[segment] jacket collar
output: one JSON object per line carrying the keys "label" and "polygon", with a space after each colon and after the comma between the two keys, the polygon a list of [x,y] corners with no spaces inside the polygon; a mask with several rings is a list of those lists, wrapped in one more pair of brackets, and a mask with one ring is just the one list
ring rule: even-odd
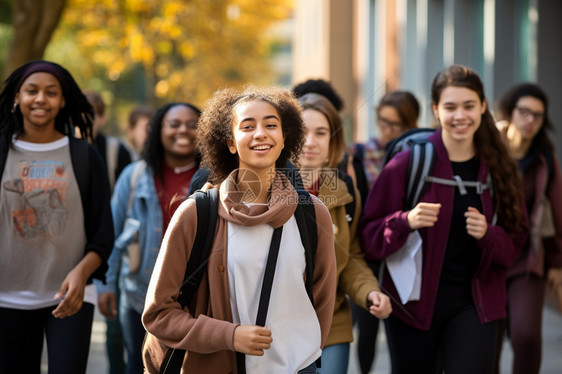
{"label": "jacket collar", "polygon": [[319,189],[318,196],[320,199],[326,206],[329,210],[336,207],[345,205],[353,201],[352,195],[348,192],[346,184],[342,179],[337,177],[337,173],[327,171],[323,171],[320,173],[321,183]]}

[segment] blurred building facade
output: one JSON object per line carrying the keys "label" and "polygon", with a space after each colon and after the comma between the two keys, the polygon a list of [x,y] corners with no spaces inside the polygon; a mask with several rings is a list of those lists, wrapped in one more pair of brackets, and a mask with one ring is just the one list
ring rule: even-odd
{"label": "blurred building facade", "polygon": [[[412,91],[422,103],[421,126],[431,125],[433,120],[430,108],[430,88],[432,80],[437,72],[454,63],[462,63],[476,70],[484,81],[487,97],[492,107],[499,95],[512,84],[524,81],[538,82],[546,91],[551,102],[550,113],[555,125],[562,126],[562,1],[542,0],[296,0],[292,79],[294,84],[309,78],[322,78],[330,80],[346,102],[342,115],[348,127],[347,139],[364,140],[375,134],[373,107],[387,90],[402,88]],[[559,155],[562,155],[562,130],[554,134]]]}

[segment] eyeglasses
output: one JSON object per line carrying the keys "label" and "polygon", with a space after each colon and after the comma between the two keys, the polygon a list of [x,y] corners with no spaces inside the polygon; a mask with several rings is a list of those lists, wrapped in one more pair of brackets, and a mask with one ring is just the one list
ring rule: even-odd
{"label": "eyeglasses", "polygon": [[527,118],[532,117],[533,121],[538,121],[543,119],[544,115],[544,113],[540,112],[534,112],[531,110],[527,108],[519,106],[515,108],[521,116]]}
{"label": "eyeglasses", "polygon": [[401,130],[403,128],[403,124],[404,123],[391,121],[383,117],[378,117],[378,124],[383,128],[389,128],[395,131]]}
{"label": "eyeglasses", "polygon": [[185,126],[187,130],[196,130],[198,122],[197,121],[183,122],[177,121],[171,120],[173,121],[165,121],[164,123],[168,128],[173,129],[175,130],[180,129],[181,126]]}

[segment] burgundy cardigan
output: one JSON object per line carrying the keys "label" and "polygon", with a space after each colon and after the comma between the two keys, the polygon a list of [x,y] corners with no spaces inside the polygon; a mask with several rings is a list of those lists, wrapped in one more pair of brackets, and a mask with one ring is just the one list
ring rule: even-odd
{"label": "burgundy cardigan", "polygon": [[[551,268],[562,268],[562,193],[562,174],[558,158],[553,154],[552,177],[548,184],[548,166],[545,157],[541,154],[536,167],[536,172],[524,175],[525,194],[529,194],[533,190],[534,196],[530,197],[534,200],[532,211],[529,211],[529,238],[514,265],[508,271],[508,278],[533,273],[539,276],[546,276],[546,271]],[[549,199],[551,205],[556,235],[552,238],[543,240],[541,234],[542,214],[539,208],[543,195]]]}
{"label": "burgundy cardigan", "polygon": [[[402,210],[405,197],[405,187],[410,151],[405,151],[395,156],[382,171],[370,192],[365,205],[363,218],[360,223],[361,240],[367,259],[383,259],[400,249],[411,230],[407,221],[408,212]],[[430,183],[421,201],[442,204],[438,220],[434,227],[419,229],[423,242],[423,257],[421,295],[420,300],[398,305],[400,299],[391,278],[383,275],[382,288],[393,298],[393,314],[407,324],[422,330],[428,330],[431,323],[440,279],[441,271],[447,245],[454,200],[454,187]],[[482,253],[472,284],[472,297],[482,324],[506,317],[506,268],[513,264],[527,237],[527,232],[518,233],[512,240],[502,227],[491,224],[493,213],[493,205],[490,191],[486,189],[481,196],[483,212],[489,224],[487,232],[483,238],[477,241]],[[451,163],[441,138],[441,130],[437,130],[429,139],[435,145],[436,157],[432,176],[449,179],[453,178]],[[478,180],[484,183],[487,179],[488,169],[485,160],[481,158]],[[526,212],[524,201],[520,201],[521,208]]]}

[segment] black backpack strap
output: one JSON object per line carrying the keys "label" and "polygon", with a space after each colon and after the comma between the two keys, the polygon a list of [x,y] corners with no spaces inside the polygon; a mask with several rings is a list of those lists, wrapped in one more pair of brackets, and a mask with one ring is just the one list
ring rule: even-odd
{"label": "black backpack strap", "polygon": [[306,190],[297,189],[299,201],[295,212],[295,218],[298,226],[301,239],[305,252],[306,265],[305,276],[306,276],[305,285],[310,301],[314,306],[313,295],[313,276],[316,258],[316,251],[318,243],[318,236],[316,222],[315,207],[310,195]]}
{"label": "black backpack strap", "polygon": [[[193,295],[199,285],[205,271],[213,242],[218,214],[218,189],[214,188],[207,191],[197,191],[192,197],[196,201],[197,215],[197,228],[195,240],[186,268],[185,279],[181,287],[178,300],[182,308],[190,304]],[[185,354],[185,350],[179,349],[173,349],[169,356],[167,362],[163,363],[162,374],[180,374]]]}
{"label": "black backpack strap", "polygon": [[[271,293],[279,250],[283,227],[283,226],[274,229],[268,254],[260,295],[256,320],[256,325],[261,326],[265,326]],[[238,374],[246,374],[245,355],[240,352],[236,352],[237,370]]]}
{"label": "black backpack strap", "polygon": [[344,152],[342,158],[338,164],[337,167],[337,171],[339,175],[339,176],[343,177],[343,176],[348,174],[348,169],[347,171],[349,160],[350,155],[346,152]]}
{"label": "black backpack strap", "polygon": [[271,242],[264,275],[260,296],[256,321],[256,325],[261,326],[265,326],[268,309],[274,277],[283,228],[282,226],[275,229],[274,230]]}
{"label": "black backpack strap", "polygon": [[364,144],[361,143],[357,143],[355,146],[355,152],[354,157],[358,159],[361,163],[363,163],[364,157]]}
{"label": "black backpack strap", "polygon": [[185,279],[182,285],[178,301],[182,307],[189,305],[193,294],[198,287],[206,268],[214,238],[216,223],[218,215],[218,189],[214,188],[207,191],[197,191],[192,196],[196,203],[197,213],[197,229],[196,236],[189,260],[186,267]]}
{"label": "black backpack strap", "polygon": [[75,138],[71,136],[69,138],[69,145],[72,164],[79,188],[83,205],[87,202],[87,192],[90,186],[90,175],[89,144],[84,140]]}
{"label": "black backpack strap", "polygon": [[414,142],[411,147],[410,159],[408,169],[406,188],[406,193],[405,210],[410,210],[416,205],[427,188],[428,184],[427,178],[431,173],[435,160],[435,150],[433,145],[434,144],[427,140]]}
{"label": "black backpack strap", "polygon": [[358,158],[354,157],[352,161],[353,169],[354,169],[356,186],[360,194],[361,198],[361,204],[363,208],[369,191],[369,183],[368,178],[365,171],[363,162]]}

